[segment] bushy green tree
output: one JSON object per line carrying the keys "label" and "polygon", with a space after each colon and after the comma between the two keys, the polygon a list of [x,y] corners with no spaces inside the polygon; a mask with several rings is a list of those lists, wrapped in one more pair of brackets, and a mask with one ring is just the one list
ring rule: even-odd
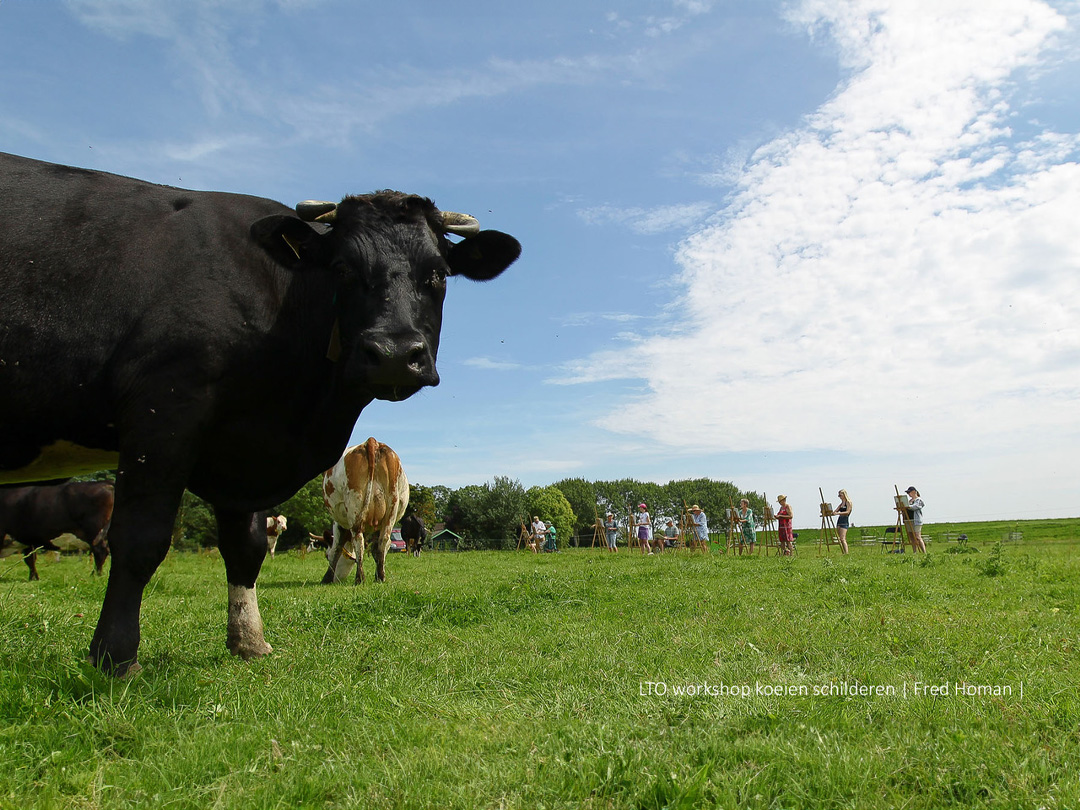
{"label": "bushy green tree", "polygon": [[417,484],[410,484],[410,498],[407,513],[414,513],[423,521],[425,526],[430,529],[436,522],[436,502],[432,488]]}
{"label": "bushy green tree", "polygon": [[547,524],[554,523],[557,533],[557,540],[560,545],[570,545],[576,523],[575,516],[570,504],[559,488],[555,486],[529,488],[526,494],[528,510],[531,516],[538,517]]}
{"label": "bushy green tree", "polygon": [[581,535],[592,535],[595,521],[598,516],[602,520],[604,515],[599,513],[600,509],[595,485],[581,478],[572,478],[556,482],[553,486],[559,490],[568,502],[575,516],[574,534]]}
{"label": "bushy green tree", "polygon": [[482,485],[469,485],[453,492],[448,500],[445,517],[446,527],[463,538],[462,548],[513,548],[517,540],[520,524],[527,510],[524,490],[519,482],[506,477],[496,476],[493,483]]}

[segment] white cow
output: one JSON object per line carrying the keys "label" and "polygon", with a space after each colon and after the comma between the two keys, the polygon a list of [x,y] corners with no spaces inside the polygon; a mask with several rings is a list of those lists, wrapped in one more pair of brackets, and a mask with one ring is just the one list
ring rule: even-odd
{"label": "white cow", "polygon": [[385,582],[385,561],[393,527],[404,513],[409,501],[409,484],[398,457],[392,449],[370,437],[366,442],[348,449],[336,465],[325,473],[323,479],[324,501],[334,522],[333,542],[327,553],[329,568],[323,579],[324,583],[343,582],[355,560],[356,568],[355,583],[364,582],[363,563],[366,536],[372,534],[372,553],[377,564],[376,579]]}
{"label": "white cow", "polygon": [[287,518],[281,514],[276,516],[268,516],[266,520],[267,544],[268,552],[271,558],[275,557],[276,545],[281,535],[287,528]]}

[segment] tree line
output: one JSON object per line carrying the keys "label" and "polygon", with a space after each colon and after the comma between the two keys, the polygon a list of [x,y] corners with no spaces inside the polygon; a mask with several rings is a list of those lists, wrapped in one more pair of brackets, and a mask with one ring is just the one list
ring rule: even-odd
{"label": "tree line", "polygon": [[[727,532],[730,508],[738,506],[741,498],[747,498],[756,517],[760,518],[765,501],[759,493],[740,491],[733,483],[704,478],[674,481],[663,484],[627,479],[612,481],[589,481],[583,478],[567,478],[548,486],[525,488],[518,480],[497,475],[492,482],[455,488],[410,484],[410,511],[415,511],[430,529],[439,523],[461,538],[457,546],[462,549],[516,549],[522,529],[527,529],[533,516],[555,525],[560,546],[592,543],[597,518],[602,520],[610,510],[622,529],[631,521],[639,503],[646,503],[656,533],[661,534],[669,517],[677,524],[687,508],[697,503],[707,515],[711,532]],[[310,534],[320,535],[332,525],[324,505],[321,476],[310,481],[290,499],[271,510],[288,518],[289,527],[279,542],[279,550],[306,544]],[[185,493],[174,536],[174,546],[181,548],[214,547],[217,543],[216,528],[211,507],[190,493]]]}

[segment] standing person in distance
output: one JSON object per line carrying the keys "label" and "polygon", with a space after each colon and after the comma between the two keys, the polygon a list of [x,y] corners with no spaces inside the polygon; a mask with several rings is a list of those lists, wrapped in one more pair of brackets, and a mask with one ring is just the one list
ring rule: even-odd
{"label": "standing person in distance", "polygon": [[748,499],[742,498],[737,513],[738,523],[743,535],[743,543],[749,547],[749,553],[753,554],[755,550],[756,538],[756,530],[753,514]]}
{"label": "standing person in distance", "polygon": [[838,539],[842,549],[842,554],[848,554],[849,548],[846,539],[849,527],[849,517],[853,508],[852,504],[845,489],[840,489],[838,493],[839,503],[833,514],[836,516],[836,527]]}
{"label": "standing person in distance", "polygon": [[642,503],[638,507],[639,511],[635,519],[635,524],[640,547],[643,555],[650,555],[653,553],[650,549],[651,527],[651,518],[647,510],[646,504]]}
{"label": "standing person in distance", "polygon": [[691,517],[696,544],[701,550],[708,550],[709,533],[707,517],[698,504],[694,504],[691,508]]}
{"label": "standing person in distance", "polygon": [[539,550],[545,541],[547,528],[543,521],[540,520],[538,516],[534,516],[531,527],[532,531],[532,541],[530,545],[534,553],[539,553]]}
{"label": "standing person in distance", "polygon": [[607,545],[610,552],[617,552],[617,533],[618,527],[612,512],[608,512],[603,523],[603,527],[606,533]]}
{"label": "standing person in distance", "polygon": [[794,540],[792,527],[793,509],[788,505],[786,495],[778,495],[777,500],[780,507],[776,513],[778,525],[778,541],[781,552],[784,556],[792,556],[794,552]]}
{"label": "standing person in distance", "polygon": [[923,519],[922,511],[925,505],[918,491],[913,485],[905,490],[909,500],[908,504],[911,527],[911,541],[913,552],[919,552],[926,553],[926,547],[921,534]]}

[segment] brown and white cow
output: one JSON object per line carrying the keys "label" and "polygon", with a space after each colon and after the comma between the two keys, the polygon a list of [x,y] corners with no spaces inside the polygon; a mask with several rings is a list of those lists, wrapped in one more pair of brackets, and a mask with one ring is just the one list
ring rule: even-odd
{"label": "brown and white cow", "polygon": [[[363,563],[367,535],[371,535],[371,550],[376,562],[376,580],[385,582],[385,561],[393,527],[404,513],[409,501],[409,484],[397,454],[389,447],[370,437],[366,442],[348,449],[336,465],[325,473],[323,479],[324,501],[334,522],[333,542],[327,553],[329,567],[322,583],[343,582],[355,560],[356,568],[355,583],[364,582]],[[351,546],[351,555],[345,548]]]}
{"label": "brown and white cow", "polygon": [[31,580],[39,579],[36,567],[36,550],[58,550],[51,540],[70,532],[90,546],[94,559],[96,573],[100,575],[109,550],[106,535],[112,517],[114,502],[114,488],[112,484],[101,482],[68,482],[63,484],[0,489],[0,549],[5,545],[5,535],[10,536],[12,542],[23,549]]}
{"label": "brown and white cow", "polygon": [[283,515],[267,516],[266,521],[267,547],[268,553],[271,558],[275,557],[276,545],[281,535],[287,528],[287,518]]}

